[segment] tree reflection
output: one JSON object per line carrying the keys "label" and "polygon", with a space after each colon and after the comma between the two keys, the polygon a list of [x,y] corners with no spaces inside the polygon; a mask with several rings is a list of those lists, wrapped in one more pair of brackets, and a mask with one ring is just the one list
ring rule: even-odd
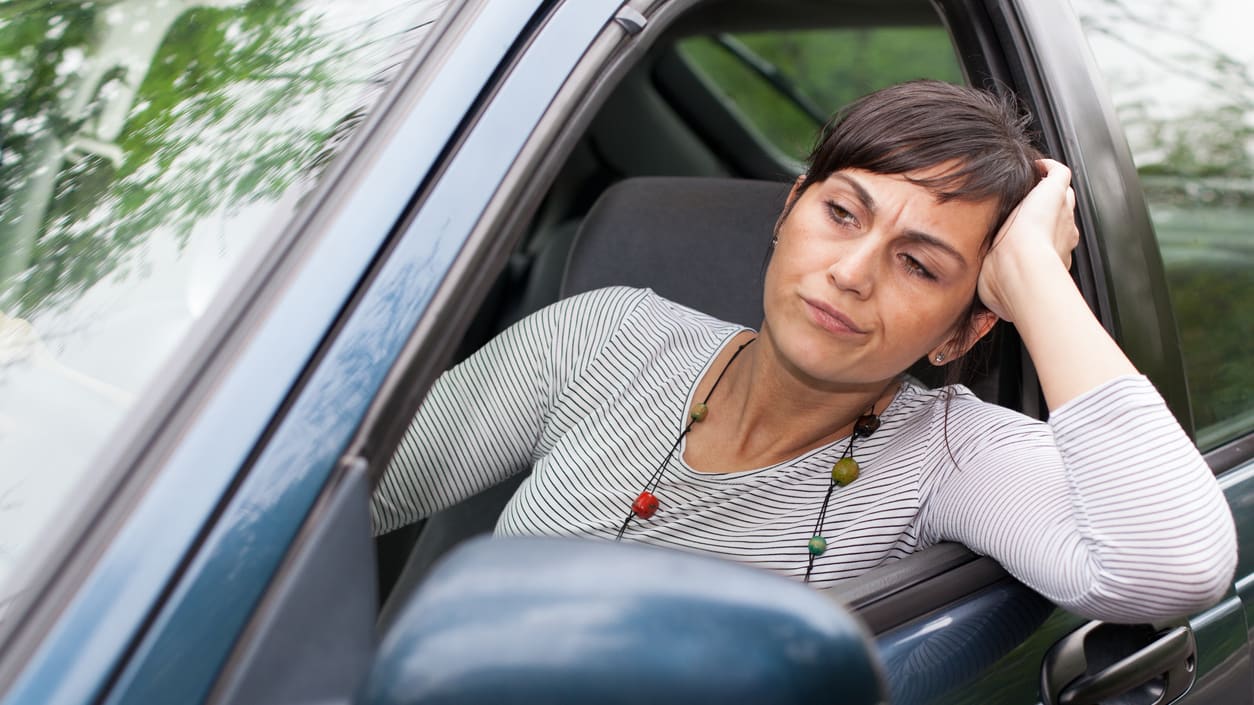
{"label": "tree reflection", "polygon": [[1134,7],[1123,0],[1076,1],[1085,32],[1124,51],[1124,58],[1112,60],[1113,51],[1096,45],[1122,121],[1128,131],[1141,173],[1151,175],[1254,177],[1250,146],[1254,141],[1254,65],[1233,55],[1224,47],[1212,42],[1199,27],[1200,20],[1216,10],[1191,3],[1187,7],[1173,0],[1139,3]]}
{"label": "tree reflection", "polygon": [[1248,313],[1254,306],[1254,56],[1243,34],[1230,31],[1252,17],[1244,0],[1185,4],[1171,0],[1132,2],[1125,0],[1073,0],[1108,83],[1135,158],[1154,221],[1182,345],[1199,444],[1208,448],[1249,430],[1254,422],[1254,359],[1248,350],[1254,323]]}
{"label": "tree reflection", "polygon": [[114,0],[91,2],[12,0],[0,4],[0,617],[29,572],[14,569],[45,557],[48,536],[64,523],[64,509],[74,497],[92,496],[94,455],[110,442],[129,405],[182,339],[241,250],[287,221],[290,209],[364,117],[390,77],[446,5],[444,0]]}
{"label": "tree reflection", "polygon": [[117,267],[125,255],[158,229],[171,229],[185,240],[194,223],[208,215],[277,197],[328,160],[326,151],[363,113],[344,107],[343,95],[361,95],[363,85],[379,77],[355,75],[351,65],[370,45],[397,35],[370,36],[369,22],[328,30],[319,15],[294,0],[120,0],[113,2],[9,2],[0,15],[0,307],[24,317],[49,304],[69,300]]}

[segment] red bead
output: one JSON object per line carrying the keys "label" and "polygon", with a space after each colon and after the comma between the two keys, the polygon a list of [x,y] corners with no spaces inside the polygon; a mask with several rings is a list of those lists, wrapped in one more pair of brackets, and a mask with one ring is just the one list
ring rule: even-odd
{"label": "red bead", "polygon": [[653,494],[647,491],[642,491],[633,503],[631,508],[634,514],[643,519],[648,519],[652,517],[659,508],[659,501]]}

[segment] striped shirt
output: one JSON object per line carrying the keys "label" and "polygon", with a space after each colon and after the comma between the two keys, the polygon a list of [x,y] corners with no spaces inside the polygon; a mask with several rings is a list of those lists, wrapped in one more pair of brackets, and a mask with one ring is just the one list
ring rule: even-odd
{"label": "striped shirt", "polygon": [[[823,534],[829,547],[815,562],[811,581],[822,588],[941,541],[956,541],[995,559],[1021,581],[1076,614],[1113,621],[1138,621],[1195,611],[1217,600],[1227,588],[1237,559],[1233,522],[1216,481],[1151,384],[1141,376],[1114,379],[1053,411],[1048,424],[980,400],[962,386],[931,390],[908,378],[881,416],[882,427],[854,447],[862,471],[857,481],[832,493]],[[697,383],[729,340],[744,329],[665,300],[651,291],[616,287],[567,298],[517,323],[439,379],[416,416],[374,493],[372,509],[376,532],[390,531],[457,502],[529,468],[533,470],[504,509],[496,527],[497,535],[540,534],[613,539],[634,500],[683,429]],[[807,545],[828,489],[831,468],[848,442],[846,438],[769,467],[727,474],[698,472],[683,462],[683,444],[672,456],[656,494],[662,507],[651,519],[633,521],[622,539],[708,553],[801,579],[809,562]]]}

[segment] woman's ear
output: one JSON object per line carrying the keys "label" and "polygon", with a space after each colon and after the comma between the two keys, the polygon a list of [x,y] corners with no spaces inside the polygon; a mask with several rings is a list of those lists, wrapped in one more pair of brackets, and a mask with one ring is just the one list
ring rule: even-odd
{"label": "woman's ear", "polygon": [[961,331],[938,348],[932,351],[929,357],[929,362],[935,366],[939,366],[960,358],[970,350],[976,343],[990,332],[999,319],[995,314],[985,308],[972,314],[970,322],[963,336]]}

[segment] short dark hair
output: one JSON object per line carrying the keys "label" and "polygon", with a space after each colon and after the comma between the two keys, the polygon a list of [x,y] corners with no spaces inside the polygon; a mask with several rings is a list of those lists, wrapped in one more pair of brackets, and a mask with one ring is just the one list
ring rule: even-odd
{"label": "short dark hair", "polygon": [[992,198],[997,202],[996,215],[984,242],[987,248],[1001,224],[1040,179],[1034,162],[1042,157],[1029,136],[1030,117],[1021,112],[1013,99],[982,90],[931,80],[917,80],[891,86],[862,97],[836,113],[822,129],[797,194],[843,169],[860,169],[880,174],[902,175],[951,164],[948,170],[931,178],[910,178],[931,192],[940,200],[981,201]]}

